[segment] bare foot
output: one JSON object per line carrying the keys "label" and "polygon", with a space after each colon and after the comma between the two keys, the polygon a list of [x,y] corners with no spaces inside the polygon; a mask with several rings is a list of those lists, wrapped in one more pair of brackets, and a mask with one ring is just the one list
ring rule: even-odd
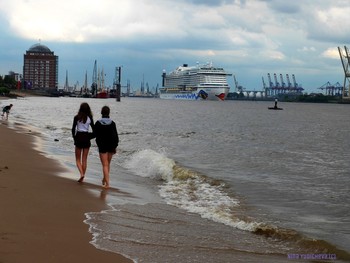
{"label": "bare foot", "polygon": [[83,182],[84,178],[84,177],[85,176],[81,177],[80,178],[78,181],[79,183]]}
{"label": "bare foot", "polygon": [[107,184],[103,185],[104,190],[105,189],[109,189],[110,188],[109,184],[105,183]]}

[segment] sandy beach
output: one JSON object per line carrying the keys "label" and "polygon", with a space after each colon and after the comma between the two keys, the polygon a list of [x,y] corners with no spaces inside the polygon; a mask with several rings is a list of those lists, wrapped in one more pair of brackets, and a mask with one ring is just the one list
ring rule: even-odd
{"label": "sandy beach", "polygon": [[1,121],[0,126],[0,205],[1,209],[0,218],[0,262],[97,262],[133,262],[120,255],[96,249],[90,242],[92,237],[88,230],[89,226],[84,223],[86,212],[101,211],[107,207],[105,201],[95,197],[89,193],[75,181],[58,176],[59,172],[64,172],[65,168],[53,160],[47,158],[34,149],[34,136],[28,132],[16,132],[6,126],[6,121]]}

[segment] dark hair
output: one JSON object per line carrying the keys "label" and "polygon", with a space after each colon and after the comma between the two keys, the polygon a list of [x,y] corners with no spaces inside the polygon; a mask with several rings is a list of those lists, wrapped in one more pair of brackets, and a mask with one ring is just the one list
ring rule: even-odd
{"label": "dark hair", "polygon": [[79,121],[83,121],[81,122],[86,123],[87,119],[87,117],[91,117],[89,118],[92,119],[92,114],[89,104],[85,102],[84,102],[82,103],[81,103],[77,116]]}
{"label": "dark hair", "polygon": [[107,106],[103,106],[101,110],[101,113],[102,117],[109,117],[110,113],[110,108]]}

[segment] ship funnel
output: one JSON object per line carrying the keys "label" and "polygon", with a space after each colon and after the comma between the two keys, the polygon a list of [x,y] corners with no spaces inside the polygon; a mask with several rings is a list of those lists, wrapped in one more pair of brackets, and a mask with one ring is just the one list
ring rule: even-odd
{"label": "ship funnel", "polygon": [[165,85],[165,82],[166,72],[163,72],[162,75],[162,87],[166,86]]}

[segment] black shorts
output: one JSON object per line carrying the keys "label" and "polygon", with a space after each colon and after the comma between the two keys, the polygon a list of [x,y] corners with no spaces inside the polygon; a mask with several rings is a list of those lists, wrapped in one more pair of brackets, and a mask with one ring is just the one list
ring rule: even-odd
{"label": "black shorts", "polygon": [[74,139],[74,145],[78,148],[90,148],[91,146],[91,141],[90,143],[91,135],[87,132],[77,132],[77,133]]}
{"label": "black shorts", "polygon": [[99,153],[111,153],[115,154],[116,152],[116,147],[108,146],[98,146]]}

